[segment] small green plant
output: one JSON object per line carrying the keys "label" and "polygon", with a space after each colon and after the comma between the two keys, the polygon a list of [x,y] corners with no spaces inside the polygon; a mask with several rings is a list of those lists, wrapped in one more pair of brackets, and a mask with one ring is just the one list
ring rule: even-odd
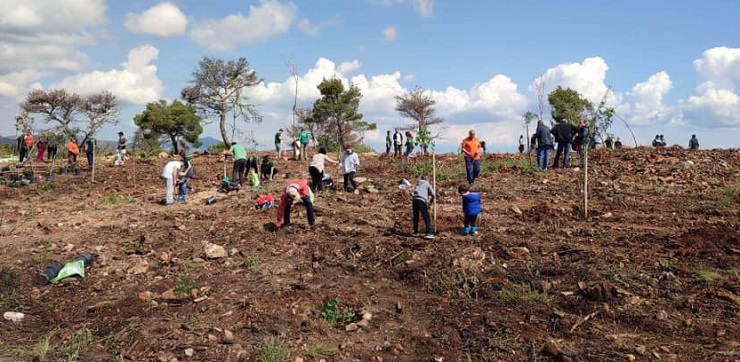
{"label": "small green plant", "polygon": [[321,314],[330,324],[334,325],[338,323],[343,323],[350,322],[354,317],[356,313],[352,308],[347,307],[341,308],[339,304],[340,304],[340,300],[337,296],[324,302],[321,307]]}
{"label": "small green plant", "polygon": [[53,348],[51,341],[54,336],[57,332],[57,329],[53,329],[46,334],[35,344],[31,353],[35,357],[42,361],[46,360],[47,355]]}
{"label": "small green plant", "polygon": [[190,295],[191,290],[195,288],[195,280],[188,279],[184,276],[180,276],[178,279],[174,289],[174,294],[179,298],[184,298]]}
{"label": "small green plant", "polygon": [[91,330],[87,328],[83,328],[75,332],[71,339],[68,341],[65,349],[69,352],[68,361],[77,361],[81,353],[82,353],[94,344],[94,338]]}
{"label": "small green plant", "polygon": [[125,196],[113,195],[108,195],[107,197],[103,198],[100,202],[101,205],[117,205],[131,203],[133,200],[130,198]]}
{"label": "small green plant", "polygon": [[335,354],[336,351],[322,345],[312,345],[307,350],[304,355],[313,359],[319,359],[329,357]]}
{"label": "small green plant", "polygon": [[546,305],[550,303],[550,297],[547,293],[539,292],[528,285],[523,285],[515,284],[510,286],[509,286],[502,289],[499,294],[499,298],[504,302],[510,304],[544,304]]}
{"label": "small green plant", "polygon": [[260,360],[262,362],[288,362],[289,360],[290,354],[286,345],[283,341],[277,338],[269,338],[265,343]]}
{"label": "small green plant", "polygon": [[715,271],[707,268],[701,268],[696,271],[696,273],[697,277],[701,280],[708,283],[712,283],[720,280],[723,279],[722,275],[721,275]]}
{"label": "small green plant", "polygon": [[252,255],[248,255],[243,261],[241,265],[242,268],[245,269],[249,270],[257,268],[260,264],[259,260],[256,256]]}
{"label": "small green plant", "polygon": [[663,258],[659,258],[658,262],[660,266],[663,271],[672,271],[674,268],[672,264],[669,260]]}
{"label": "small green plant", "polygon": [[740,204],[740,188],[727,187],[723,191],[722,195],[714,203],[716,207],[730,207],[735,205]]}
{"label": "small green plant", "polygon": [[146,253],[146,250],[145,245],[143,239],[140,239],[139,241],[132,243],[130,243],[126,244],[125,249],[125,253],[128,254],[134,254],[141,255]]}

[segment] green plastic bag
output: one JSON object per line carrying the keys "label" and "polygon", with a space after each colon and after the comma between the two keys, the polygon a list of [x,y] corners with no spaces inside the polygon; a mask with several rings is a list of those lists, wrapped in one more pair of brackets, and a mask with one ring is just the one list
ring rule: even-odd
{"label": "green plastic bag", "polygon": [[56,277],[50,280],[52,283],[56,283],[60,281],[69,277],[77,275],[83,278],[85,277],[85,267],[84,260],[76,260],[66,264],[59,272]]}
{"label": "green plastic bag", "polygon": [[309,189],[309,191],[310,195],[309,195],[311,203],[314,204],[316,199],[315,195],[312,191],[312,190]]}
{"label": "green plastic bag", "polygon": [[257,174],[258,173],[251,173],[251,183],[252,187],[256,187],[255,188],[260,186],[260,182],[259,177]]}

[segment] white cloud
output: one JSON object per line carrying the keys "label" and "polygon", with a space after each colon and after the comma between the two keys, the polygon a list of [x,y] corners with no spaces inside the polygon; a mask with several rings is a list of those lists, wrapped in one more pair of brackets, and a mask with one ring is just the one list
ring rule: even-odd
{"label": "white cloud", "polygon": [[146,34],[164,37],[174,37],[183,35],[186,30],[188,21],[185,15],[177,6],[170,2],[163,2],[140,14],[130,13],[126,15],[125,26],[130,32],[142,34]]}
{"label": "white cloud", "polygon": [[412,3],[413,6],[416,12],[421,15],[427,17],[432,16],[434,11],[435,0],[371,0],[371,2],[385,6],[391,6],[399,4],[408,3]]}
{"label": "white cloud", "polygon": [[240,13],[230,15],[220,20],[207,20],[196,23],[189,34],[190,39],[202,48],[213,51],[232,51],[239,46],[253,44],[287,32],[296,19],[298,10],[295,4],[291,3],[283,4],[276,0],[261,0],[259,6],[250,6],[249,13],[246,17]]}
{"label": "white cloud", "polygon": [[0,4],[0,32],[6,35],[11,34],[24,35],[44,33],[74,33],[91,26],[104,24],[107,20],[105,12],[106,8],[104,0],[58,0],[54,1],[40,0],[3,0]]}
{"label": "white cloud", "polygon": [[672,88],[673,84],[667,72],[661,71],[649,77],[647,81],[636,84],[624,97],[624,101],[616,107],[618,113],[624,118],[629,119],[629,124],[640,125],[658,124],[663,123],[669,120],[674,116],[675,110],[662,102],[664,98]]}
{"label": "white cloud", "polygon": [[297,25],[298,29],[302,32],[307,35],[314,36],[319,34],[321,30],[320,26],[312,24],[310,20],[306,18],[302,19]]}
{"label": "white cloud", "polygon": [[589,100],[596,103],[600,102],[604,96],[608,91],[608,87],[605,82],[606,78],[606,74],[609,68],[605,60],[600,57],[587,58],[581,63],[573,63],[561,64],[549,69],[530,86],[531,91],[536,91],[535,86],[539,80],[544,80],[547,94],[559,86],[576,90]]}
{"label": "white cloud", "polygon": [[392,26],[387,26],[383,31],[383,37],[385,41],[390,41],[388,42],[395,41],[397,38],[397,30],[396,28]]}
{"label": "white cloud", "polygon": [[415,9],[420,15],[428,17],[433,15],[434,6],[435,0],[414,0],[414,5]]}
{"label": "white cloud", "polygon": [[716,47],[704,52],[702,58],[694,61],[694,67],[704,80],[696,88],[695,93],[682,102],[682,121],[707,127],[740,127],[740,97],[737,92],[735,86],[740,79],[740,48]]}
{"label": "white cloud", "polygon": [[355,71],[361,68],[362,64],[359,60],[356,59],[351,62],[342,62],[338,68],[338,72],[343,74],[347,74]]}
{"label": "white cloud", "polygon": [[159,50],[150,45],[144,45],[131,50],[128,54],[127,61],[122,65],[122,69],[116,69],[105,71],[94,71],[75,75],[64,79],[60,82],[51,86],[50,88],[64,88],[82,94],[89,94],[107,90],[116,95],[120,101],[141,105],[159,99],[163,89],[162,82],[157,76],[157,67],[152,63],[158,58]]}

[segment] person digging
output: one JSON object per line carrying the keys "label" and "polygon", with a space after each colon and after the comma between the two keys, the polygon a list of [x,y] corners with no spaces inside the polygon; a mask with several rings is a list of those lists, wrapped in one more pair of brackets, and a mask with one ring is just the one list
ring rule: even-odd
{"label": "person digging", "polygon": [[302,203],[306,209],[308,222],[311,228],[315,228],[315,217],[313,205],[313,194],[306,179],[298,180],[289,182],[281,197],[277,210],[277,220],[275,224],[277,229],[281,229],[288,228],[291,223],[290,216],[292,205],[295,204]]}

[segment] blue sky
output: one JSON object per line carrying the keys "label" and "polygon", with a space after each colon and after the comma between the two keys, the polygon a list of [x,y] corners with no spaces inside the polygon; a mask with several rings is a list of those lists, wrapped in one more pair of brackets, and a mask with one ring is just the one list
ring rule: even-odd
{"label": "blue sky", "polygon": [[[0,5],[0,135],[14,135],[13,119],[19,114],[18,104],[31,89],[63,87],[83,94],[108,89],[119,95],[123,109],[119,125],[103,128],[99,137],[113,139],[118,129],[133,135],[132,118],[152,100],[177,98],[203,55],[229,59],[245,56],[265,83],[246,92],[250,100],[257,104],[265,119],[261,125],[242,124],[240,130],[254,133],[263,148],[269,148],[274,130],[290,123],[294,86],[286,62],[291,62],[299,70],[299,105],[308,106],[319,96],[316,87],[323,77],[336,76],[361,87],[364,96],[361,108],[367,120],[378,123],[381,131],[406,123],[393,109],[394,97],[418,85],[429,91],[437,102],[438,115],[446,118],[445,138],[439,141],[439,150],[453,150],[470,127],[476,129],[494,151],[512,151],[522,130],[521,114],[538,106],[532,84],[542,79],[548,91],[559,85],[575,89],[595,102],[604,97],[633,128],[640,144],[648,144],[655,134],[665,134],[668,142],[685,146],[692,132],[698,135],[703,147],[738,147],[737,133],[740,128],[740,98],[736,87],[740,78],[740,36],[736,23],[740,2],[726,0],[694,1],[544,1],[526,0],[513,2],[429,0],[261,0],[175,0],[168,2],[145,0],[116,1],[108,0],[5,0]],[[612,132],[624,140],[631,139],[625,128],[616,122]],[[382,133],[368,133],[365,140],[372,145],[382,144]],[[208,126],[205,135],[219,137],[215,127]],[[39,119],[36,128],[46,127]]]}

